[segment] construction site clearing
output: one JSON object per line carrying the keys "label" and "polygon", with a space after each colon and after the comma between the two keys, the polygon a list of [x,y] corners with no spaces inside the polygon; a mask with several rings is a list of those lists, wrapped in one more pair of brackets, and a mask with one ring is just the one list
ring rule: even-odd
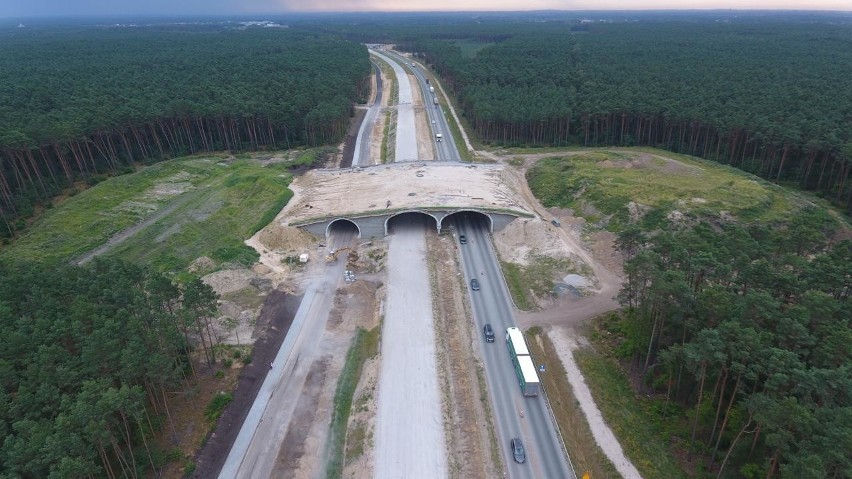
{"label": "construction site clearing", "polygon": [[325,169],[311,170],[296,178],[290,186],[295,196],[278,216],[283,225],[299,226],[333,217],[376,215],[408,210],[427,210],[432,208],[504,212],[519,216],[533,217],[532,209],[525,205],[518,186],[523,179],[516,170],[497,164],[471,164],[455,162],[429,162],[400,163],[341,169]]}

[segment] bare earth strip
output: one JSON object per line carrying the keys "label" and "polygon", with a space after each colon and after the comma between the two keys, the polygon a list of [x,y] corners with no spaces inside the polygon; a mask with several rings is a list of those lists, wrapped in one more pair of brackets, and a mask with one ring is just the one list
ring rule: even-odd
{"label": "bare earth strip", "polygon": [[387,307],[383,326],[381,348],[382,361],[378,393],[376,436],[375,477],[384,479],[393,478],[444,478],[448,476],[435,347],[435,339],[424,230],[420,225],[398,225],[389,240]]}
{"label": "bare earth strip", "polygon": [[437,342],[438,357],[444,398],[443,405],[446,417],[445,431],[449,456],[449,473],[451,478],[470,479],[498,477],[499,465],[494,463],[494,458],[499,456],[494,439],[496,435],[489,405],[483,398],[487,397],[484,383],[480,384],[477,372],[482,367],[478,349],[479,333],[473,323],[470,307],[466,302],[465,291],[458,276],[459,265],[456,259],[456,244],[452,237],[446,235],[438,236],[430,234],[427,239],[433,286],[436,292],[434,303],[436,330],[442,332],[442,339]]}

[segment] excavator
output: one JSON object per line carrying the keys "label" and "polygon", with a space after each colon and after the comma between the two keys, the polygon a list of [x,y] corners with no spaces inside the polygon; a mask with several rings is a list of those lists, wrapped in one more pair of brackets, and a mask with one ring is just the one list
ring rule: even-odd
{"label": "excavator", "polygon": [[331,251],[325,258],[327,262],[332,262],[336,261],[339,254],[345,251],[349,251],[348,258],[351,262],[353,255],[356,261],[357,259],[357,253],[355,253],[354,249],[349,247],[346,247]]}

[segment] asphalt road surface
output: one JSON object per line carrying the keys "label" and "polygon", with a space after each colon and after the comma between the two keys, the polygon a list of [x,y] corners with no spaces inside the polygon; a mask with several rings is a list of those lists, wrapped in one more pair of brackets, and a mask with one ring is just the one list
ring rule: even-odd
{"label": "asphalt road surface", "polygon": [[[495,258],[487,227],[475,218],[463,218],[456,222],[456,234],[464,234],[467,238],[467,244],[459,245],[467,287],[473,278],[477,278],[481,289],[477,291],[469,290],[479,340],[485,364],[486,377],[496,420],[499,445],[510,477],[514,479],[529,478],[555,479],[576,477],[569,465],[543,396],[533,397],[523,397],[505,340],[506,328],[515,325],[508,291]],[[519,464],[514,461],[509,442],[514,437],[521,437],[527,453],[527,463]],[[496,336],[494,343],[485,343],[481,328],[487,323],[491,324]]]}
{"label": "asphalt road surface", "polygon": [[398,162],[405,161],[418,161],[417,150],[416,131],[411,84],[405,71],[400,64],[387,56],[374,50],[370,50],[373,54],[387,62],[393,69],[397,77],[398,93],[397,117],[395,151],[394,161]]}
{"label": "asphalt road surface", "polygon": [[[335,292],[342,279],[342,273],[346,262],[344,258],[326,266],[323,276],[311,283],[304,296],[291,326],[244,422],[219,475],[219,479],[280,477],[274,466],[290,422],[311,366],[324,352],[319,348],[333,302]],[[349,244],[354,234],[348,233],[329,238],[329,248],[338,248]]]}
{"label": "asphalt road surface", "polygon": [[[432,85],[426,83],[426,76],[420,63],[414,62],[419,66],[411,67],[411,61],[404,58],[394,53],[388,53],[389,56],[407,65],[417,78],[424,100],[424,105],[430,122],[432,142],[437,154],[436,161],[460,161],[460,156],[450,130],[448,121],[441,105],[434,103],[434,98],[437,98],[437,87],[435,93],[431,93],[428,88]],[[444,137],[442,142],[436,141],[435,133],[441,133]]]}

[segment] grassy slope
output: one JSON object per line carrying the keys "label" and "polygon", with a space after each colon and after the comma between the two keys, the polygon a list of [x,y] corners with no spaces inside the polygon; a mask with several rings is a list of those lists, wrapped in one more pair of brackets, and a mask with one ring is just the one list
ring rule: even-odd
{"label": "grassy slope", "polygon": [[[581,213],[588,203],[610,219],[610,229],[617,229],[628,221],[628,202],[658,208],[660,213],[645,220],[652,222],[675,209],[689,217],[703,217],[718,218],[722,211],[744,221],[774,221],[782,218],[803,201],[798,195],[753,176],[714,162],[652,149],[626,149],[615,151],[597,151],[582,153],[568,157],[543,160],[527,174],[533,192],[547,206],[570,207]],[[591,213],[586,213],[586,218],[592,222],[602,219]]]}
{"label": "grassy slope", "polygon": [[276,164],[265,167],[254,161],[246,159],[228,162],[213,155],[172,160],[147,167],[135,173],[112,178],[76,195],[49,211],[28,232],[0,255],[28,260],[69,260],[105,243],[108,239],[132,226],[157,215],[162,216],[107,252],[135,262],[151,264],[158,269],[172,271],[182,269],[198,256],[209,256],[219,261],[250,262],[255,253],[243,245],[243,241],[271,220],[293,194],[288,188],[290,174],[286,172],[287,164]]}

